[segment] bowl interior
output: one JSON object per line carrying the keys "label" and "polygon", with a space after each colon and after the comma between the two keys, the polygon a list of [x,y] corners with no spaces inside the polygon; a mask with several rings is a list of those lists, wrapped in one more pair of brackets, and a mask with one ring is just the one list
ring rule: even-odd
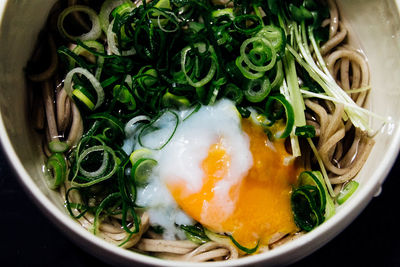
{"label": "bowl interior", "polygon": [[[55,0],[36,0],[34,1],[1,1],[0,6],[0,47],[8,49],[0,54],[0,135],[3,146],[23,185],[32,198],[44,212],[82,246],[87,247],[91,252],[112,262],[126,265],[135,261],[159,265],[180,265],[176,263],[162,261],[120,249],[98,239],[84,230],[67,215],[62,199],[58,193],[48,189],[43,177],[42,166],[44,160],[40,135],[32,129],[28,98],[28,90],[25,85],[24,68],[33,50],[39,32],[43,26],[48,13]],[[341,0],[339,4],[343,16],[350,26],[355,42],[360,42],[364,52],[367,56],[370,65],[372,89],[369,96],[369,106],[377,114],[390,117],[392,121],[384,126],[376,137],[376,144],[367,162],[357,178],[360,182],[360,187],[353,197],[342,206],[334,217],[307,235],[268,253],[254,256],[232,262],[232,266],[258,262],[278,264],[290,263],[310,253],[327,242],[347,226],[367,204],[384,180],[396,158],[399,149],[400,135],[398,124],[400,117],[400,106],[398,102],[400,91],[398,87],[400,83],[400,21],[397,4],[392,0],[372,0],[368,1],[358,0],[349,1]],[[372,123],[375,128],[379,128],[383,122],[373,118]],[[20,16],[20,11],[24,9],[24,16]],[[221,262],[213,265],[223,265]]]}

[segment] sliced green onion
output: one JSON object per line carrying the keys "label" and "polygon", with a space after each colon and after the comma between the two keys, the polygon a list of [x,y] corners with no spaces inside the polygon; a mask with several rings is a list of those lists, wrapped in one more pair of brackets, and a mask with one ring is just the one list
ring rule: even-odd
{"label": "sliced green onion", "polygon": [[[72,191],[78,191],[78,192],[82,189],[78,187],[71,187],[66,191],[65,196],[65,205],[71,217],[78,219],[85,215],[85,213],[91,210],[88,206],[80,203],[71,203],[70,200],[70,194],[72,194]],[[78,210],[79,214],[76,214],[72,209]],[[83,208],[83,211],[79,211],[82,210]]]}
{"label": "sliced green onion", "polygon": [[231,239],[226,235],[222,235],[209,230],[207,228],[203,227],[205,235],[211,240],[218,243],[224,244],[230,246],[234,246],[234,245]]}
{"label": "sliced green onion", "polygon": [[88,119],[99,120],[101,120],[107,123],[107,126],[111,127],[116,133],[114,134],[118,136],[123,136],[124,134],[124,126],[122,122],[117,118],[108,113],[104,112],[103,113],[99,113],[93,114],[88,117]]}
{"label": "sliced green onion", "polygon": [[204,229],[201,224],[198,224],[194,225],[180,225],[179,227],[183,230],[185,231],[185,236],[186,234],[187,239],[195,243],[200,245],[206,243],[210,241],[210,240],[205,233]]}
{"label": "sliced green onion", "polygon": [[113,94],[115,99],[124,104],[127,108],[127,109],[132,111],[136,109],[136,101],[135,99],[127,87],[123,85],[115,85],[113,89]]}
{"label": "sliced green onion", "polygon": [[[318,219],[319,223],[313,226],[314,227],[319,224],[333,216],[335,212],[335,208],[333,199],[330,196],[322,174],[318,171],[303,171],[299,176],[298,185],[300,190],[306,191],[310,192],[313,198],[314,202],[312,203],[308,203],[307,210],[316,209],[310,214],[318,213],[319,215]],[[308,213],[298,215],[298,220],[300,220],[296,223],[300,226],[304,224],[301,220],[310,215]],[[297,205],[305,205],[304,199],[291,200],[294,201],[298,201],[298,203],[292,203],[292,208],[295,209]],[[308,217],[306,224],[310,225],[310,220]],[[293,211],[296,213],[297,211]],[[298,211],[300,213],[302,211]],[[303,203],[300,202],[303,201]]]}
{"label": "sliced green onion", "polygon": [[238,68],[245,78],[252,80],[254,79],[258,79],[264,76],[265,74],[265,72],[257,71],[259,72],[252,71],[246,66],[243,65],[244,61],[244,58],[242,57],[237,57],[235,63]]}
{"label": "sliced green onion", "polygon": [[[131,206],[135,206],[135,203],[137,195],[137,190],[136,185],[133,178],[130,177],[125,174],[125,168],[128,162],[126,162],[121,166],[119,167],[118,174],[117,179],[118,177],[118,184],[122,199],[126,202]],[[132,172],[131,175],[132,177]]]}
{"label": "sliced green onion", "polygon": [[[117,170],[120,162],[113,149],[107,146],[103,145],[99,146],[93,146],[87,149],[82,151],[77,160],[75,173],[71,181],[72,186],[84,187],[88,187],[106,180],[112,177]],[[97,177],[92,175],[91,176],[86,178],[90,178],[90,181],[86,182],[77,182],[76,180],[78,176],[78,173],[81,168],[82,161],[90,154],[96,152],[98,152],[109,153],[111,156],[113,160],[113,164],[110,170],[101,174],[100,177]],[[105,168],[106,170],[109,168]]]}
{"label": "sliced green onion", "polygon": [[158,75],[157,70],[148,65],[149,66],[145,66],[140,69],[137,76],[136,77],[138,80],[140,85],[143,86],[150,87],[156,84],[158,80]]}
{"label": "sliced green onion", "polygon": [[[122,224],[123,228],[127,233],[132,234],[138,233],[140,229],[140,220],[137,215],[134,208],[132,206],[128,206],[127,203],[123,202],[122,203],[123,212],[122,215]],[[128,226],[126,222],[127,222],[128,211],[130,213],[133,219],[133,225],[130,229]],[[131,235],[130,235],[126,241],[121,243],[119,246],[121,246],[129,239]]]}
{"label": "sliced green onion", "polygon": [[113,76],[109,78],[104,80],[104,81],[101,82],[101,86],[104,88],[109,86],[113,84],[114,83],[119,80],[119,77],[115,76]]}
{"label": "sliced green onion", "polygon": [[227,80],[225,77],[222,77],[217,80],[213,81],[212,82],[211,87],[210,85],[209,90],[206,102],[207,105],[212,105],[216,102],[217,98],[222,86],[226,84]]}
{"label": "sliced green onion", "polygon": [[199,111],[202,105],[201,104],[197,104],[192,110],[189,115],[188,115],[182,120],[184,121],[188,119],[192,116]]}
{"label": "sliced green onion", "polygon": [[76,97],[78,99],[90,110],[94,110],[95,105],[91,100],[83,91],[84,90],[75,89],[72,91],[72,95]]}
{"label": "sliced green onion", "polygon": [[[273,78],[269,75],[271,81],[271,90],[276,91],[274,90],[279,90],[279,89],[282,85],[284,78],[284,74],[282,61],[280,59],[279,62],[278,60],[274,69],[275,75],[276,76],[272,79]],[[269,72],[270,73],[273,71]]]}
{"label": "sliced green onion", "polygon": [[[188,75],[186,67],[187,58],[187,54],[192,50],[192,46],[188,46],[181,50],[181,67],[182,71],[184,74],[188,83],[194,87],[201,87],[211,81],[215,74],[217,69],[217,64],[216,59],[212,56],[210,57],[211,61],[211,65],[208,72],[206,76],[199,81],[196,82]],[[204,53],[206,48],[206,44],[202,43],[196,43],[193,47],[198,49],[200,53]],[[208,50],[211,54],[214,52],[212,46],[209,46]]]}
{"label": "sliced green onion", "polygon": [[310,185],[306,185],[301,187],[294,190],[291,196],[291,204],[295,222],[298,227],[306,231],[310,231],[322,223],[324,219],[322,214],[316,204],[313,194],[314,193],[318,192],[318,188]]}
{"label": "sliced green onion", "polygon": [[160,0],[153,6],[160,9],[167,9],[171,10],[171,4],[169,0]]}
{"label": "sliced green onion", "polygon": [[[96,41],[91,40],[89,41],[83,41],[85,42],[77,41],[78,45],[74,48],[72,52],[78,55],[78,56],[84,54],[85,52],[94,55],[99,54],[92,54],[93,50],[97,51],[98,53],[103,54],[105,49],[104,50],[104,46],[100,43]],[[98,56],[96,73],[95,75],[96,79],[100,79],[100,76],[103,68],[104,62],[104,57],[102,56]],[[74,66],[72,61],[69,66]]]}
{"label": "sliced green onion", "polygon": [[[75,5],[67,8],[62,11],[59,15],[57,25],[60,33],[70,40],[74,41],[78,39],[82,41],[91,40],[96,40],[101,36],[101,32],[100,21],[96,11],[86,6],[79,5]],[[81,35],[77,36],[72,35],[67,32],[64,27],[64,21],[67,16],[73,12],[82,12],[86,13],[89,17],[92,23],[92,27],[90,31]]]}
{"label": "sliced green onion", "polygon": [[83,68],[86,69],[91,69],[92,67],[91,65],[85,62],[85,60],[78,55],[73,52],[68,48],[64,46],[62,46],[57,49],[58,56],[59,55],[68,65],[67,69],[68,68],[70,70],[76,67],[76,64],[78,64],[78,66]]}
{"label": "sliced green onion", "polygon": [[137,185],[143,185],[147,183],[148,179],[152,172],[153,168],[157,166],[158,162],[156,160],[149,158],[140,158],[142,159],[138,159],[132,167],[131,173],[132,171],[134,179]]}
{"label": "sliced green onion", "polygon": [[325,179],[321,172],[319,171],[314,171],[312,172],[318,180],[319,178],[320,183],[322,184],[325,191],[326,199],[326,206],[324,212],[325,220],[326,220],[332,217],[335,213],[335,205],[334,200],[330,195],[328,188],[329,188],[325,181]]}
{"label": "sliced green onion", "polygon": [[[139,134],[138,139],[139,144],[143,147],[154,150],[160,150],[167,145],[174,135],[177,129],[179,122],[179,116],[174,112],[169,110],[164,113],[161,114],[154,119],[148,125],[144,126]],[[173,126],[170,127],[170,132],[163,138],[158,146],[151,146],[147,144],[144,143],[143,137],[149,135],[153,132],[159,130],[160,118],[163,116],[167,116],[169,113],[172,119]]]}
{"label": "sliced green onion", "polygon": [[63,184],[66,178],[67,174],[67,166],[66,161],[62,153],[53,153],[48,159],[45,166],[46,167],[46,171],[45,171],[47,179],[47,183],[50,189],[56,189],[62,184]]}
{"label": "sliced green onion", "polygon": [[297,127],[306,125],[305,112],[304,113],[305,108],[305,104],[300,91],[297,73],[296,70],[295,61],[292,55],[287,51],[284,61],[287,85],[288,86],[290,102],[293,108],[295,119],[294,125]]}
{"label": "sliced green onion", "polygon": [[162,106],[167,108],[170,107],[174,107],[179,109],[184,108],[188,108],[190,105],[190,101],[184,96],[178,96],[173,94],[169,92],[166,92],[163,96],[161,100],[162,104]]}
{"label": "sliced green onion", "polygon": [[85,52],[89,52],[91,55],[91,52],[86,48],[91,48],[99,52],[100,53],[104,53],[105,50],[103,45],[97,41],[91,40],[88,41],[78,42],[78,45],[71,51],[74,53],[78,55],[82,55]]}
{"label": "sliced green onion", "polygon": [[267,97],[271,90],[271,85],[269,79],[266,77],[265,77],[258,79],[250,80],[245,84],[245,88],[244,95],[248,101],[252,102],[253,103],[257,103],[262,101]]}
{"label": "sliced green onion", "polygon": [[[257,32],[261,29],[263,24],[261,19],[257,16],[256,15],[246,14],[246,15],[235,16],[234,20],[233,24],[237,31],[244,34],[249,35]],[[250,25],[254,26],[251,28],[242,27],[242,25],[240,24]],[[251,22],[253,23],[248,23]]]}
{"label": "sliced green onion", "polygon": [[225,9],[221,9],[215,10],[211,12],[211,16],[214,18],[217,18],[223,16],[229,16],[230,19],[233,20],[235,19],[235,16],[232,8],[223,8]]}
{"label": "sliced green onion", "polygon": [[137,161],[143,158],[152,158],[153,152],[150,150],[146,148],[141,148],[136,150],[131,153],[130,158],[129,158],[132,165],[132,166],[136,164]]}
{"label": "sliced green onion", "polygon": [[325,190],[322,183],[321,182],[313,173],[314,172],[307,171],[303,171],[299,176],[299,185],[300,187],[306,185],[311,185],[317,188],[319,190],[315,193],[319,196],[319,200],[317,204],[315,205],[319,206],[319,212],[322,214],[326,213],[325,212],[326,202],[326,198],[327,198]]}
{"label": "sliced green onion", "polygon": [[249,70],[248,67],[243,65],[244,61],[244,58],[240,56],[236,58],[235,63],[238,68],[243,75],[244,76],[249,79],[258,79],[264,76],[265,74],[265,72],[257,72]]}
{"label": "sliced green onion", "polygon": [[257,36],[260,36],[266,39],[271,43],[274,48],[274,50],[282,56],[283,56],[286,44],[286,36],[284,31],[282,28],[272,25],[267,25],[269,26],[264,26],[257,34]]}
{"label": "sliced green onion", "polygon": [[69,96],[72,98],[72,79],[75,74],[80,74],[86,77],[92,85],[95,90],[97,94],[97,101],[94,108],[95,109],[99,108],[102,104],[104,100],[104,91],[99,81],[87,70],[83,68],[79,67],[74,69],[73,69],[67,74],[65,79],[64,82],[64,88]]}
{"label": "sliced green onion", "polygon": [[[286,115],[286,125],[285,129],[281,132],[276,134],[274,138],[285,138],[289,136],[292,131],[294,124],[294,114],[293,109],[289,102],[286,100],[284,96],[280,95],[275,95],[277,96],[270,96],[267,101],[266,104],[265,110],[266,112],[267,118],[273,121],[275,120],[274,111],[273,112],[274,102],[276,101],[280,103],[283,107],[285,111]],[[271,117],[272,115],[272,119],[270,119]]]}
{"label": "sliced green onion", "polygon": [[96,212],[94,218],[92,229],[94,235],[96,235],[97,234],[99,230],[100,220],[100,215],[107,206],[110,206],[110,203],[113,203],[113,201],[119,200],[121,196],[119,192],[117,192],[109,195],[105,198],[103,200],[99,205],[96,210]]}
{"label": "sliced green onion", "polygon": [[49,148],[51,152],[55,153],[60,152],[58,153],[62,153],[68,150],[69,148],[68,144],[65,142],[60,141],[56,140],[54,140],[49,143]]}
{"label": "sliced green onion", "polygon": [[226,97],[232,100],[237,104],[239,104],[242,102],[244,95],[243,91],[237,86],[235,84],[231,83],[230,83],[226,85],[224,90],[223,93],[223,97]]}
{"label": "sliced green onion", "polygon": [[110,23],[109,18],[112,11],[117,7],[127,1],[124,0],[107,0],[102,4],[99,15],[99,19],[101,27],[105,34],[106,34]]}
{"label": "sliced green onion", "polygon": [[111,13],[114,18],[118,16],[122,16],[126,13],[131,11],[135,8],[134,4],[130,1],[125,0],[125,2],[116,7]]}
{"label": "sliced green onion", "polygon": [[120,51],[120,50],[117,45],[117,36],[115,32],[113,31],[115,18],[109,26],[107,32],[107,41],[108,47],[111,52],[116,55],[123,56],[129,56],[134,55],[136,54],[136,50],[133,45],[129,50]]}
{"label": "sliced green onion", "polygon": [[[253,71],[263,72],[267,71],[271,69],[275,66],[276,60],[276,53],[274,48],[268,39],[261,37],[253,37],[248,39],[243,42],[240,48],[240,54],[244,61],[250,69],[255,70]],[[253,48],[250,50],[249,55],[246,53],[247,47],[251,44],[253,44]],[[269,62],[267,65],[261,65]],[[260,63],[257,65],[253,64],[255,63]],[[258,56],[261,59],[257,59]],[[253,62],[257,60],[259,62]]]}
{"label": "sliced green onion", "polygon": [[133,136],[136,132],[137,128],[142,124],[138,122],[142,122],[146,121],[148,122],[151,120],[150,117],[144,115],[140,115],[133,118],[129,121],[126,124],[124,129],[126,137],[131,136]]}
{"label": "sliced green onion", "polygon": [[[156,21],[158,26],[163,32],[167,32],[169,33],[177,31],[179,28],[178,20],[179,22],[179,20],[175,13],[171,12],[171,4],[169,0],[159,0],[149,11],[152,17],[157,17]],[[167,29],[164,27],[169,21],[173,23],[176,27],[172,29]],[[155,20],[153,19],[152,18],[153,25]],[[161,17],[165,17],[162,20]]]}
{"label": "sliced green onion", "polygon": [[353,180],[344,185],[343,189],[342,189],[337,197],[337,203],[340,205],[342,205],[346,200],[352,196],[352,195],[357,189],[359,185],[359,183]]}
{"label": "sliced green onion", "polygon": [[260,242],[261,241],[258,241],[255,247],[251,248],[247,248],[238,243],[233,237],[232,235],[229,235],[230,240],[232,241],[235,246],[244,252],[248,254],[252,254],[256,252],[259,246]]}
{"label": "sliced green onion", "polygon": [[106,172],[106,168],[108,167],[109,161],[109,155],[108,153],[104,153],[103,156],[102,164],[100,166],[97,170],[89,172],[90,171],[87,171],[82,167],[79,168],[79,173],[83,175],[84,177],[89,178],[94,178],[98,177],[102,175]]}

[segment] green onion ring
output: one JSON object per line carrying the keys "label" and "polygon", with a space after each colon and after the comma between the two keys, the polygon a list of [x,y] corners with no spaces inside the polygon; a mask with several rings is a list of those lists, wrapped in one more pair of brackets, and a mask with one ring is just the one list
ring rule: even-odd
{"label": "green onion ring", "polygon": [[270,96],[267,101],[265,106],[265,110],[267,114],[267,118],[270,110],[274,101],[276,101],[280,102],[283,106],[285,110],[286,114],[286,126],[283,132],[275,135],[275,138],[285,138],[289,136],[292,131],[294,124],[294,112],[292,107],[288,101],[281,95],[278,95],[274,96]]}
{"label": "green onion ring", "polygon": [[[79,156],[77,160],[76,169],[75,174],[70,183],[74,186],[82,187],[86,187],[99,183],[108,179],[113,176],[116,171],[117,171],[119,163],[119,160],[115,153],[113,149],[109,147],[104,145],[99,145],[101,146],[93,146],[83,151],[82,152]],[[97,178],[96,179],[89,182],[83,183],[81,183],[75,182],[76,177],[78,172],[80,168],[81,163],[85,157],[94,152],[98,152],[99,151],[104,151],[104,153],[108,153],[112,156],[114,163],[114,165],[111,171],[101,177]]]}
{"label": "green onion ring", "polygon": [[[262,101],[267,97],[271,90],[271,85],[269,80],[268,77],[264,77],[259,79],[250,80],[245,84],[246,89],[244,92],[244,96],[245,96],[247,100],[253,103],[257,103]],[[255,86],[256,87],[260,85],[260,90],[254,90]]]}
{"label": "green onion ring", "polygon": [[[241,15],[234,18],[233,24],[238,32],[249,35],[258,32],[262,27],[262,21],[258,16],[249,14],[245,14],[247,15]],[[244,20],[249,20],[254,22],[257,23],[256,27],[249,29],[244,29],[239,26],[239,23],[243,21]]]}
{"label": "green onion ring", "polygon": [[341,205],[355,192],[359,185],[359,183],[353,180],[344,185],[337,198],[337,202],[340,206]]}
{"label": "green onion ring", "polygon": [[283,82],[284,78],[283,65],[281,60],[278,60],[276,64],[276,74],[272,82],[271,83],[271,90],[273,90],[274,91],[279,89]]}
{"label": "green onion ring", "polygon": [[[148,124],[142,128],[138,136],[138,143],[143,147],[154,150],[160,150],[166,146],[172,138],[174,135],[176,131],[179,124],[179,117],[175,112],[168,110],[164,113],[162,113],[155,118]],[[160,118],[162,116],[168,112],[171,113],[175,117],[176,123],[171,134],[168,138],[164,144],[162,144],[158,147],[148,147],[144,145],[142,141],[142,137],[145,131],[151,127],[153,126],[153,124],[157,122]]]}
{"label": "green onion ring", "polygon": [[[240,53],[242,58],[249,68],[255,71],[262,72],[263,72],[267,71],[271,69],[275,66],[277,55],[276,57],[276,52],[270,41],[265,38],[261,37],[253,37],[248,39],[243,42],[240,48]],[[248,45],[252,43],[256,43],[256,42],[260,43],[263,45],[263,49],[261,51],[265,53],[269,53],[271,55],[271,59],[268,65],[262,66],[257,66],[253,64],[249,58],[246,53],[246,49]]]}
{"label": "green onion ring", "polygon": [[[88,52],[92,55],[96,55],[91,53],[87,48],[91,48],[95,50],[101,54],[103,54],[105,50],[103,45],[97,41],[93,41],[89,40],[91,41],[83,41],[85,42],[77,41],[78,45],[74,48],[72,52],[78,55],[78,56],[84,53],[84,52]],[[98,56],[97,61],[97,67],[95,75],[96,79],[100,79],[101,74],[104,63],[104,57],[102,56]],[[74,65],[70,63],[70,67]]]}
{"label": "green onion ring", "polygon": [[[89,211],[89,207],[88,207],[85,205],[78,203],[71,203],[69,197],[72,191],[75,190],[79,191],[82,188],[76,187],[71,187],[66,191],[65,196],[65,205],[69,213],[73,218],[78,219],[82,217],[85,213]],[[72,210],[72,208],[79,210],[80,208],[84,208],[84,210],[77,215],[76,216]]]}
{"label": "green onion ring", "polygon": [[324,187],[320,180],[310,171],[305,171],[301,173],[300,174],[298,178],[299,184],[299,186],[309,185],[316,186],[318,189],[318,193],[320,200],[319,204],[320,208],[319,210],[321,214],[325,214],[326,202],[326,195]]}
{"label": "green onion ring", "polygon": [[60,152],[58,153],[62,153],[68,150],[69,149],[69,145],[65,142],[63,142],[58,140],[54,140],[50,142],[49,143],[49,148],[51,152],[55,153]]}
{"label": "green onion ring", "polygon": [[97,94],[97,101],[95,106],[94,109],[96,109],[101,106],[104,100],[104,91],[99,81],[87,70],[83,68],[79,67],[77,67],[68,72],[64,81],[64,88],[71,99],[73,94],[72,81],[72,79],[75,74],[80,74],[85,76],[89,81],[91,83]]}
{"label": "green onion ring", "polygon": [[318,208],[315,202],[312,192],[316,192],[319,190],[314,186],[306,185],[297,189],[292,193],[291,200],[292,209],[294,214],[295,223],[302,229],[306,231],[310,231],[323,222],[323,217]]}
{"label": "green onion ring", "polygon": [[[80,41],[94,40],[98,39],[101,35],[101,31],[100,22],[99,18],[96,12],[92,9],[86,6],[80,5],[75,5],[67,8],[63,10],[60,14],[58,18],[57,25],[60,32],[63,35],[67,38],[73,41],[77,39],[82,40]],[[90,31],[79,36],[74,36],[67,33],[64,27],[64,21],[67,16],[73,12],[82,12],[86,13],[89,17],[91,21],[92,25],[92,27]]]}
{"label": "green onion ring", "polygon": [[[217,69],[217,62],[215,58],[211,56],[212,63],[211,64],[208,74],[201,80],[197,82],[195,82],[188,76],[186,68],[186,60],[188,52],[192,49],[190,46],[188,46],[181,50],[181,67],[182,71],[184,74],[188,83],[194,87],[201,87],[211,81],[215,74]],[[196,48],[200,48],[198,49],[204,48],[202,47],[206,45],[203,43],[198,43],[193,46]],[[209,46],[209,51],[213,53],[213,49],[212,46]]]}
{"label": "green onion ring", "polygon": [[134,55],[136,54],[136,50],[133,45],[132,48],[128,50],[122,51],[117,47],[116,37],[117,37],[115,32],[113,31],[115,18],[109,26],[107,32],[107,41],[108,47],[113,54],[121,56],[129,56]]}
{"label": "green onion ring", "polygon": [[[123,208],[122,217],[122,224],[123,228],[127,233],[134,234],[139,232],[140,221],[133,207],[129,206],[127,206],[126,202],[122,202],[122,210]],[[130,228],[126,224],[128,212],[130,212],[133,218],[134,226]],[[123,244],[122,242],[121,246]]]}
{"label": "green onion ring", "polygon": [[46,163],[45,167],[47,171],[45,171],[47,179],[47,183],[50,189],[56,189],[62,184],[63,184],[66,178],[67,174],[67,164],[65,159],[62,153],[53,153],[49,158]]}
{"label": "green onion ring", "polygon": [[121,5],[127,1],[125,0],[106,0],[102,5],[99,14],[99,18],[101,27],[105,34],[106,33],[107,35],[107,31],[110,23],[109,18],[112,11],[117,7]]}
{"label": "green onion ring", "polygon": [[240,57],[237,57],[235,63],[236,65],[243,75],[244,76],[249,79],[258,79],[264,76],[265,74],[265,72],[256,72],[254,73],[250,71],[244,66],[243,65],[244,59],[242,56],[238,56]]}
{"label": "green onion ring", "polygon": [[233,242],[236,247],[248,254],[252,254],[256,252],[259,246],[260,242],[261,241],[258,241],[255,247],[251,248],[247,248],[238,243],[233,237],[232,235],[229,235],[230,240]]}
{"label": "green onion ring", "polygon": [[242,102],[244,95],[243,91],[237,86],[235,84],[231,83],[230,83],[226,85],[224,90],[223,93],[223,97],[226,97],[234,101],[236,103],[234,104],[239,104]]}
{"label": "green onion ring", "polygon": [[95,236],[99,230],[100,219],[100,215],[101,213],[110,202],[121,197],[121,193],[117,192],[109,195],[105,198],[103,200],[99,205],[96,210],[92,227],[93,233]]}

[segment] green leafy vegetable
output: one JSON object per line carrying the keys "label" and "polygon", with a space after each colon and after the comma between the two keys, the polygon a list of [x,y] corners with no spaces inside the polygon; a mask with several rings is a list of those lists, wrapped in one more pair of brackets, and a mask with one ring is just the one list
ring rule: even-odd
{"label": "green leafy vegetable", "polygon": [[210,240],[207,236],[204,231],[204,229],[201,224],[198,224],[194,225],[180,225],[179,227],[186,232],[185,233],[185,234],[188,239],[189,240],[197,244],[203,244],[210,241]]}

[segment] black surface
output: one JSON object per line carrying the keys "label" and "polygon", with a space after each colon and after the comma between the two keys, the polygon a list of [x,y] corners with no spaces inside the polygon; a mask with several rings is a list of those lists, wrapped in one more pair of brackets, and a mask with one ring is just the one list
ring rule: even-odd
{"label": "black surface", "polygon": [[[0,244],[0,266],[71,266],[75,267],[86,266],[102,267],[107,265],[83,251],[73,243],[51,223],[31,201],[23,190],[0,148],[0,227],[1,231]],[[294,266],[336,266],[340,267],[347,266],[400,266],[400,247],[399,198],[400,176],[400,158],[395,165],[383,186],[383,190],[380,196],[375,198],[356,220],[338,236],[325,246],[310,256],[295,264]]]}

